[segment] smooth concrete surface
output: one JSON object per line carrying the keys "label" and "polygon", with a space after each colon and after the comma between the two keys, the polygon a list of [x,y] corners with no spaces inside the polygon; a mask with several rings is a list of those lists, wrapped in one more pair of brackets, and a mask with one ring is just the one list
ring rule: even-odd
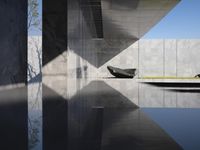
{"label": "smooth concrete surface", "polygon": [[177,76],[189,76],[194,74],[198,74],[199,71],[200,73],[199,62],[199,56],[198,58],[200,45],[199,43],[199,39],[190,40],[184,39],[186,40],[178,40],[177,43]]}
{"label": "smooth concrete surface", "polygon": [[141,40],[139,44],[140,45],[139,49],[140,53],[140,62],[141,62],[139,67],[140,73],[139,77],[150,76],[167,76],[188,77],[193,77],[200,72],[199,66],[198,55],[199,51],[200,41],[199,39],[188,39],[160,40],[150,40],[146,39],[148,40]]}
{"label": "smooth concrete surface", "polygon": [[139,72],[141,77],[141,75],[146,76],[144,75],[153,76],[164,76],[163,72],[164,72],[163,68],[164,64],[163,55],[164,48],[163,47],[163,40],[155,40],[157,41],[151,40],[142,40],[139,45],[140,45],[139,49],[140,53],[139,59],[142,61],[140,61]]}
{"label": "smooth concrete surface", "polygon": [[[195,75],[200,73],[199,65],[200,65],[198,54],[199,52],[200,39],[141,39],[123,50],[123,51],[105,63],[105,64],[98,68],[89,63],[83,58],[69,51],[68,60],[68,68],[69,72],[68,76],[71,78],[78,76],[80,78],[94,78],[98,77],[100,78],[109,77],[113,76],[108,72],[107,67],[109,65],[122,68],[137,68],[137,77],[187,77],[194,77]],[[95,59],[96,57],[93,51],[93,54],[87,56]],[[104,57],[102,53],[101,57]]]}
{"label": "smooth concrete surface", "polygon": [[155,0],[151,1],[145,0],[124,0],[126,1],[118,0],[102,0],[101,5],[102,3],[102,12],[103,32],[104,38],[119,39],[119,38],[124,39],[139,39],[146,33],[157,23],[173,8],[174,8],[179,1],[180,0],[167,0],[169,1]]}
{"label": "smooth concrete surface", "polygon": [[[38,146],[41,141],[44,149],[96,150],[137,149],[184,149],[177,143],[177,139],[170,137],[166,131],[158,126],[153,120],[143,113],[141,107],[162,108],[200,108],[199,97],[199,87],[191,87],[184,83],[179,87],[167,83],[163,84],[153,84],[149,81],[144,81],[132,79],[120,79],[112,78],[107,69],[107,65],[124,68],[138,68],[137,77],[154,76],[182,76],[179,72],[180,70],[179,63],[186,63],[183,61],[179,61],[179,52],[187,53],[186,49],[180,48],[179,43],[190,45],[193,41],[185,43],[183,39],[178,40],[174,39],[168,40],[159,39],[149,40],[138,40],[145,33],[167,13],[172,8],[176,5],[178,1],[174,0],[165,1],[161,0],[144,0],[134,1],[126,0],[124,4],[119,0],[86,1],[68,0],[68,6],[63,0],[49,11],[45,11],[46,21],[44,17],[46,27],[45,40],[46,44],[44,58],[45,62],[43,65],[42,116],[42,141],[39,133],[38,137]],[[184,76],[193,76],[199,72],[196,67],[194,71],[183,75]],[[198,51],[193,45],[190,49],[197,53]],[[94,16],[99,14],[99,8],[101,6],[102,15]],[[200,40],[194,40],[198,46]],[[67,17],[65,11],[64,7],[67,7]],[[190,66],[199,62],[191,62]],[[95,5],[97,5],[98,9],[94,11]],[[194,55],[188,55],[191,60]],[[51,0],[49,4],[55,3]],[[100,35],[104,37],[98,37]]]}
{"label": "smooth concrete surface", "polygon": [[[110,64],[113,65],[119,65],[125,67],[133,67],[138,68],[138,58],[139,58],[137,49],[138,43],[134,44],[141,37],[148,31],[172,9],[179,1],[175,0],[165,1],[159,0],[151,1],[151,3],[146,0],[139,0],[133,1],[129,0],[123,1],[118,0],[116,1],[111,0],[95,1],[95,4],[85,1],[72,0],[68,0],[68,47],[67,68],[68,76],[82,78],[102,76],[104,73],[105,75],[104,69],[108,63],[117,57],[120,57],[120,59],[117,64]],[[95,15],[99,14],[98,9],[93,13],[93,9],[97,4],[101,9],[101,15],[95,17]],[[103,37],[99,38],[96,36],[100,30],[102,33]],[[134,52],[131,51],[133,47],[136,48]],[[122,52],[125,57],[121,57]],[[159,51],[159,47],[157,47],[157,51]],[[130,57],[134,59],[126,58]],[[98,71],[103,69],[103,71]]]}
{"label": "smooth concrete surface", "polygon": [[[138,68],[138,76],[160,75],[177,75],[177,67],[174,69],[176,58],[176,54],[171,48],[171,43],[166,41],[166,49],[171,49],[164,53],[165,49],[163,40],[143,40],[136,42],[173,8],[179,1],[175,0],[165,1],[157,0],[153,1],[141,0],[134,1],[126,0],[126,2],[108,0],[98,1],[94,4],[86,1],[68,0],[67,11],[67,16],[64,7],[66,1],[63,0],[56,4],[54,8],[48,7],[54,2],[50,2],[44,10],[43,27],[44,32],[43,61],[44,63],[43,74],[50,75],[66,75],[72,78],[108,77],[106,66],[109,65],[125,68]],[[98,4],[98,9],[100,6],[102,15],[96,16],[99,12],[93,12],[93,8]],[[103,38],[95,37],[101,29],[102,30]],[[61,17],[56,17],[60,12],[64,12]],[[172,53],[173,61],[169,61],[169,58]],[[167,55],[165,59],[163,59],[163,55]],[[56,13],[56,8],[60,10]],[[63,19],[67,17],[67,21]],[[163,66],[168,63],[170,65]],[[51,17],[51,24],[49,20]],[[51,15],[55,14],[54,17]]]}
{"label": "smooth concrete surface", "polygon": [[[177,71],[177,40],[173,39],[175,40],[171,39],[172,40],[168,39],[170,40],[164,40],[163,42],[164,52],[164,56],[165,56],[163,61],[164,63],[164,67],[163,71],[164,71],[163,75],[166,76],[178,76]],[[181,74],[180,75],[181,77]]]}
{"label": "smooth concrete surface", "polygon": [[[193,77],[200,72],[199,67],[198,55],[199,51],[200,39],[187,39],[189,40],[183,39],[142,39],[137,42],[109,61],[105,65],[100,68],[98,73],[100,77],[104,76],[111,76],[107,73],[106,66],[109,65],[118,66],[122,68],[130,68],[130,67],[138,69],[138,76],[141,77],[179,77]],[[129,63],[132,62],[132,64]]]}
{"label": "smooth concrete surface", "polygon": [[0,48],[1,52],[0,57],[0,86],[9,85],[20,83],[26,83],[27,61],[27,1],[25,0],[13,1],[15,0],[9,1],[0,0],[0,19],[1,17],[0,26]]}

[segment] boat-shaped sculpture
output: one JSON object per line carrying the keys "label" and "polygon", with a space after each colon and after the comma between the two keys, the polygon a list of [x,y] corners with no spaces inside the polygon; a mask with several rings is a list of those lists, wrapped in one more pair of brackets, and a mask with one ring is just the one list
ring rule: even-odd
{"label": "boat-shaped sculpture", "polygon": [[135,68],[131,69],[122,69],[110,66],[107,66],[107,68],[112,75],[118,78],[133,78],[136,74],[136,69]]}

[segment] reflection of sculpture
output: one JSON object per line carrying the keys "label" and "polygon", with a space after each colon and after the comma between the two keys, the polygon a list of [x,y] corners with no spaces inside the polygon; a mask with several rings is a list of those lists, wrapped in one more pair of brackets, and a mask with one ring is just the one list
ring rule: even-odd
{"label": "reflection of sculpture", "polygon": [[119,78],[133,78],[136,74],[136,69],[122,69],[110,66],[107,66],[107,68],[112,75]]}

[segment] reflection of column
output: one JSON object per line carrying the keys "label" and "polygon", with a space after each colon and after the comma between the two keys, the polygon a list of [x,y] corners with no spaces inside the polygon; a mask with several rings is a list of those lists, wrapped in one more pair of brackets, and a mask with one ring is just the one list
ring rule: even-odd
{"label": "reflection of column", "polygon": [[178,93],[176,91],[176,108],[178,108]]}
{"label": "reflection of column", "polygon": [[165,74],[165,39],[163,39],[163,77],[167,76]]}
{"label": "reflection of column", "polygon": [[86,125],[84,132],[83,130],[81,149],[96,150],[101,150],[102,139],[103,121],[103,114],[104,108],[102,107],[92,107],[92,110],[90,114],[89,115]]}
{"label": "reflection of column", "polygon": [[163,107],[165,108],[166,107],[165,102],[165,88],[163,91]]}
{"label": "reflection of column", "polygon": [[176,77],[178,77],[178,40],[176,38]]}
{"label": "reflection of column", "polygon": [[29,132],[28,131],[29,142],[28,140],[29,149],[37,150],[38,149],[42,149],[42,83],[36,83],[34,84],[29,84],[28,87],[28,130]]}
{"label": "reflection of column", "polygon": [[[44,83],[48,85],[48,87],[43,85],[43,125],[43,149],[53,150],[57,149],[61,150],[64,149],[68,149],[67,146],[67,100],[65,99],[56,92],[49,88],[59,88],[58,91],[66,97],[67,90],[66,92],[67,80],[67,50],[68,42],[67,44],[68,32],[68,20],[67,9],[68,5],[67,4],[68,0],[43,0],[43,79]],[[59,85],[66,85],[63,87]]]}
{"label": "reflection of column", "polygon": [[140,75],[140,39],[138,42],[138,78],[142,77]]}
{"label": "reflection of column", "polygon": [[42,106],[43,110],[43,146],[44,150],[54,150],[58,149],[59,150],[68,149],[68,105],[68,101],[51,89],[44,85],[43,86],[43,102]]}
{"label": "reflection of column", "polygon": [[0,149],[3,150],[26,150],[28,146],[28,142],[27,135],[28,127],[27,112],[28,114],[27,105],[27,87],[23,86],[25,87],[13,88],[15,89],[0,90],[0,142]]}

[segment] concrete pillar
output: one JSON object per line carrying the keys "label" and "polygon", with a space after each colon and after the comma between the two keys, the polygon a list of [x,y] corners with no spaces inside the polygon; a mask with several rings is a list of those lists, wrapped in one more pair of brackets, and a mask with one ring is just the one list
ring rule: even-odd
{"label": "concrete pillar", "polygon": [[7,85],[19,83],[25,83],[27,78],[26,76],[27,64],[27,0],[1,0],[0,3],[0,19],[1,17],[0,26],[0,52],[1,50],[0,59],[0,86],[5,85]]}

